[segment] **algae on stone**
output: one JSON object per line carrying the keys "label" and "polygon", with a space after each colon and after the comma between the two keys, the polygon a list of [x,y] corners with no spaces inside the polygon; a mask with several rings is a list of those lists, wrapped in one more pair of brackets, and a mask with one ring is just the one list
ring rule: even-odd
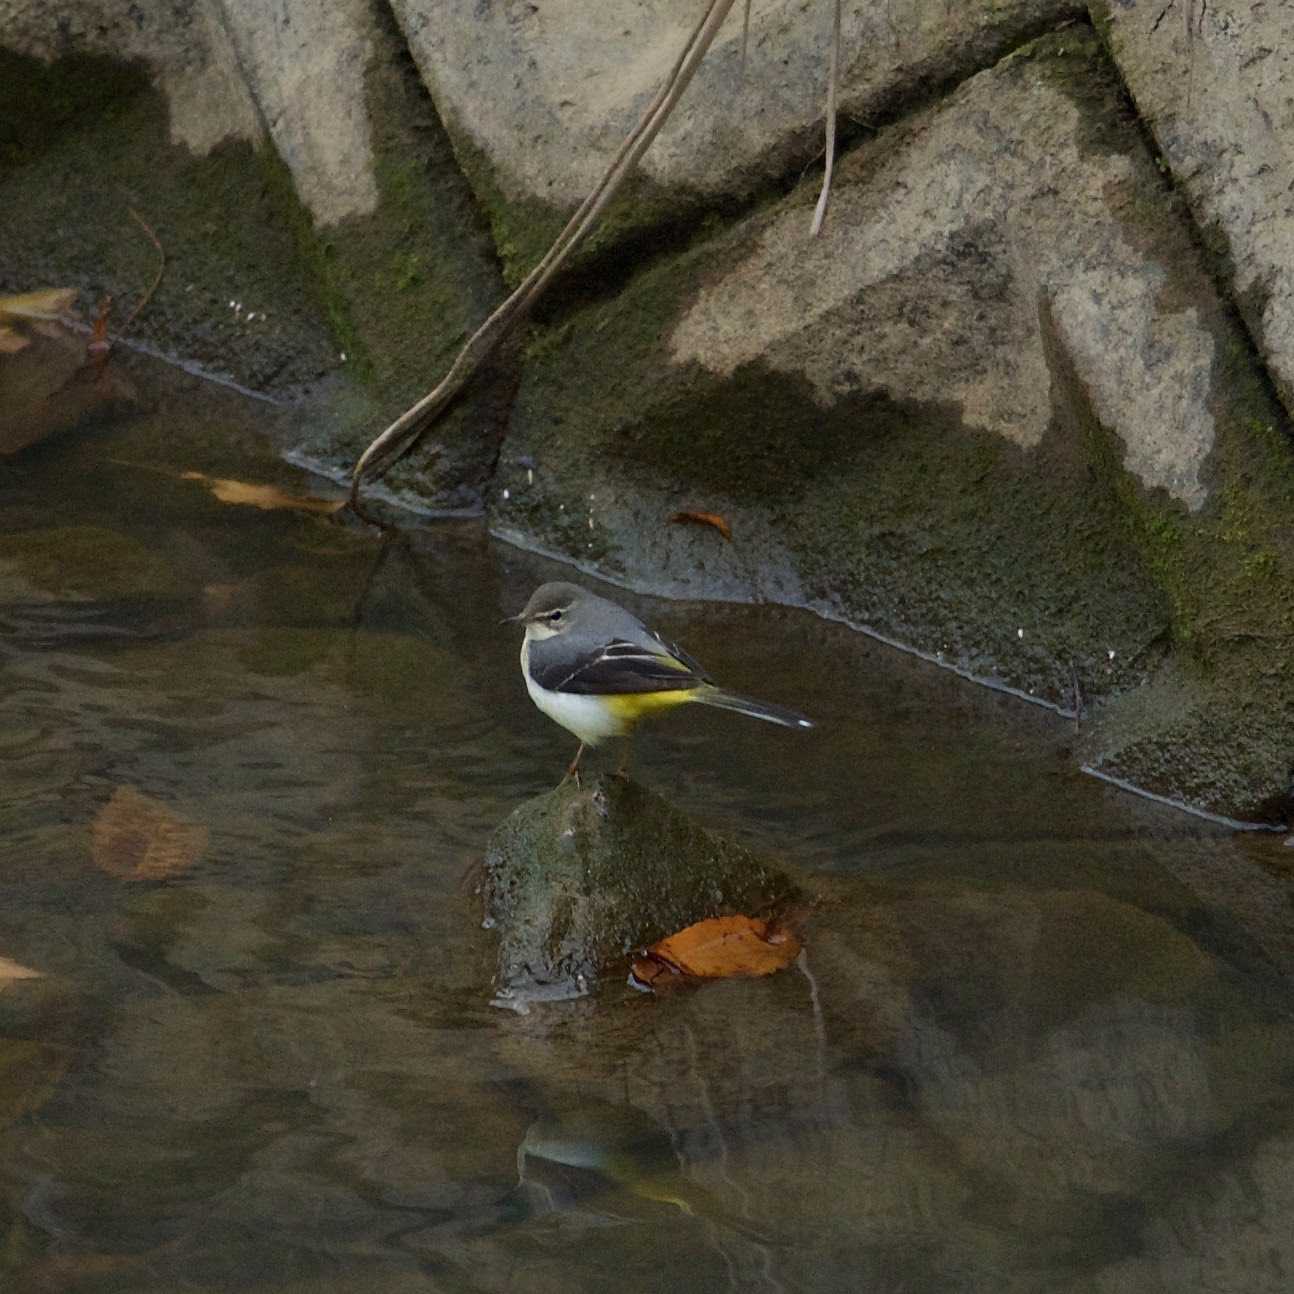
{"label": "algae on stone", "polygon": [[[504,296],[503,283],[485,225],[431,103],[399,49],[399,35],[387,14],[371,18],[372,51],[364,75],[366,113],[377,193],[376,209],[321,227],[302,209],[295,220],[298,248],[315,278],[347,364],[365,387],[364,396],[348,395],[297,442],[296,457],[339,476],[347,474],[367,444],[391,421],[435,385],[469,335]],[[507,352],[493,360],[437,426],[433,441],[388,474],[385,487],[416,508],[450,512],[477,511],[494,461],[515,382],[513,361]]]}
{"label": "algae on stone", "polygon": [[79,288],[86,314],[107,294],[113,301],[109,330],[118,330],[157,273],[158,251],[129,214],[133,208],[155,233],[166,254],[167,268],[156,291],[130,327],[131,338],[259,390],[290,390],[336,367],[336,353],[315,306],[314,292],[286,229],[277,194],[264,183],[259,157],[265,146],[229,138],[201,157],[171,139],[168,101],[140,68],[104,58],[73,57],[49,64],[0,50],[0,105],[31,106],[0,164],[0,202],[5,213],[5,251],[0,267],[0,293],[61,284]]}
{"label": "algae on stone", "polygon": [[578,997],[595,987],[603,970],[635,948],[645,946],[705,917],[743,912],[752,914],[792,895],[795,886],[781,870],[737,844],[712,833],[655,794],[621,777],[600,777],[581,787],[572,780],[520,806],[494,833],[486,857],[486,918],[501,933],[496,988],[500,1002],[522,1004],[529,1000]]}

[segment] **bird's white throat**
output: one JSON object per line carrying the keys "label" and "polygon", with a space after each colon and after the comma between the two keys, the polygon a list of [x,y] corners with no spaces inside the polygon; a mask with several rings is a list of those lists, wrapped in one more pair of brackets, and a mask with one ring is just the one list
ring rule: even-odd
{"label": "bird's white throat", "polygon": [[[562,692],[542,687],[534,679],[529,666],[530,629],[529,625],[520,652],[521,667],[527,690],[533,702],[540,711],[576,736],[579,741],[591,746],[613,736],[623,736],[627,729],[623,721],[597,696]],[[548,630],[540,636],[552,636],[553,631]]]}

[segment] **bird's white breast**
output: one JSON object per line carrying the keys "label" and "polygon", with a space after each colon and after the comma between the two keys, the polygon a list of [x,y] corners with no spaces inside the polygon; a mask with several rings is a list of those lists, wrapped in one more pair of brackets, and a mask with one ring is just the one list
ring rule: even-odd
{"label": "bird's white breast", "polygon": [[589,745],[596,745],[609,737],[625,735],[626,725],[595,696],[561,692],[541,687],[532,677],[529,665],[530,636],[523,640],[520,659],[522,672],[528,692],[533,702],[544,714],[576,736],[578,740]]}

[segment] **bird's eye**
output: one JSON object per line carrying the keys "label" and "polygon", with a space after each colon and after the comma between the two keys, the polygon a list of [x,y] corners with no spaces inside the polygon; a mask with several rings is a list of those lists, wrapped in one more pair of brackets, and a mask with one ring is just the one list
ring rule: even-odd
{"label": "bird's eye", "polygon": [[558,609],[549,613],[548,618],[550,622],[559,622],[563,617],[563,610]]}

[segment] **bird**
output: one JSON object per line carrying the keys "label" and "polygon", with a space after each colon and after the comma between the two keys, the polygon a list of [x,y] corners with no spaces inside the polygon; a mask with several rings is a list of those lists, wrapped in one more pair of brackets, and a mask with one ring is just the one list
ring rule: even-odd
{"label": "bird", "polygon": [[716,685],[693,657],[655,632],[619,604],[572,583],[551,581],[537,588],[522,611],[507,619],[525,626],[519,662],[529,696],[540,711],[576,736],[580,744],[565,777],[577,779],[583,751],[611,737],[626,737],[641,718],[685,704],[696,703],[743,714],[794,729],[813,729],[812,721],[797,711],[738,695]]}

